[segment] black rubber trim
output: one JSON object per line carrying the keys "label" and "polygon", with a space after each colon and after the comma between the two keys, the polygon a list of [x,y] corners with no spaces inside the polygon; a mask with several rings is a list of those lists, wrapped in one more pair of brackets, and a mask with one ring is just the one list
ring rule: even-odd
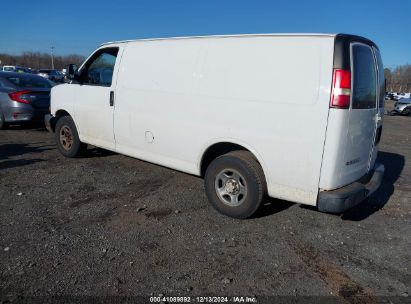
{"label": "black rubber trim", "polygon": [[374,171],[370,174],[368,174],[357,181],[344,187],[330,191],[323,191],[319,193],[317,206],[319,211],[329,213],[341,213],[353,207],[361,202],[378,189],[382,181],[384,173],[384,165],[376,163],[374,167]]}
{"label": "black rubber trim", "polygon": [[378,47],[375,43],[368,39],[363,37],[354,35],[346,34],[338,34],[335,36],[334,53],[334,61],[333,65],[334,69],[338,69],[351,70],[350,66],[350,44],[353,42],[360,42],[376,48],[378,49]]}
{"label": "black rubber trim", "polygon": [[54,133],[55,127],[55,122],[56,124],[55,117],[50,114],[46,114],[44,117],[44,123],[46,127],[46,128],[49,132]]}

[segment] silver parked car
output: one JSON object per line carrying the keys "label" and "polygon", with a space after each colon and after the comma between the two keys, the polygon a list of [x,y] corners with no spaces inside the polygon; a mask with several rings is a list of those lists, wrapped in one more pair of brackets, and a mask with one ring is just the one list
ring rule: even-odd
{"label": "silver parked car", "polygon": [[45,114],[49,113],[50,101],[50,94],[52,83],[48,80],[42,77],[35,75],[22,73],[8,72],[0,72],[0,130],[5,128],[10,124],[20,124],[25,122],[42,121]]}
{"label": "silver parked car", "polygon": [[401,99],[394,104],[394,108],[391,114],[392,114],[411,115],[411,98],[405,98]]}

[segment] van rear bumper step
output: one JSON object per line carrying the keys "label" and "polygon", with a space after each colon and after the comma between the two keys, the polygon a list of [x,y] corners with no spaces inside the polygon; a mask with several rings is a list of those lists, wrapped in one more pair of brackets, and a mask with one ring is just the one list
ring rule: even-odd
{"label": "van rear bumper step", "polygon": [[357,181],[338,189],[329,191],[324,191],[319,193],[318,202],[317,206],[319,211],[329,213],[341,213],[355,206],[368,197],[378,189],[382,181],[385,169],[383,164],[375,163],[374,169],[373,171]]}

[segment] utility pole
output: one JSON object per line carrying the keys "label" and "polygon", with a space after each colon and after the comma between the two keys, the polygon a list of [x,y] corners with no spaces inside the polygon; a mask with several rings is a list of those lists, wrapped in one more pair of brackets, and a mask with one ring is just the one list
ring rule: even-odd
{"label": "utility pole", "polygon": [[54,46],[51,46],[51,62],[52,68],[54,71],[54,57],[53,56]]}

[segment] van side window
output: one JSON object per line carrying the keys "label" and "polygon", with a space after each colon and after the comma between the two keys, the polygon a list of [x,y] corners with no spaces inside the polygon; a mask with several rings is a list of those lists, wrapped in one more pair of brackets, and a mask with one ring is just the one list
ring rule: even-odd
{"label": "van side window", "polygon": [[365,109],[376,108],[376,69],[373,54],[371,48],[363,45],[356,44],[352,46],[353,66],[353,96],[352,109]]}
{"label": "van side window", "polygon": [[85,68],[81,73],[83,80],[83,84],[86,84],[100,86],[111,86],[113,73],[116,59],[118,51],[118,48],[108,48],[101,51],[97,53],[86,63]]}

